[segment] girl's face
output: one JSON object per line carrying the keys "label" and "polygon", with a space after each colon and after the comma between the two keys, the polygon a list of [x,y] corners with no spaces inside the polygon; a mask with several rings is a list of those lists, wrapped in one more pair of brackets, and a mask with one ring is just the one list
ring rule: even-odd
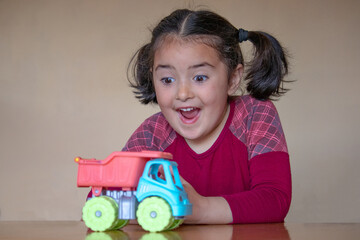
{"label": "girl's face", "polygon": [[202,145],[210,147],[217,138],[221,131],[226,121],[228,114],[228,96],[234,94],[238,87],[242,72],[242,68],[241,64],[229,77],[227,66],[221,61],[216,50],[210,46],[192,41],[185,42],[178,39],[168,39],[157,49],[154,56],[153,77],[154,84],[157,100],[161,110],[167,120],[177,133],[183,136],[190,146],[200,149]]}

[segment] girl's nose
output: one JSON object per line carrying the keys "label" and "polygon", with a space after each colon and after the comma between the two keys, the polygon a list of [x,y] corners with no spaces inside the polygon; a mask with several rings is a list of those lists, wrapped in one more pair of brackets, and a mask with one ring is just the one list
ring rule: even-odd
{"label": "girl's nose", "polygon": [[183,82],[178,85],[178,86],[176,99],[181,101],[185,101],[189,99],[194,97],[194,95],[192,91],[191,86],[189,83]]}

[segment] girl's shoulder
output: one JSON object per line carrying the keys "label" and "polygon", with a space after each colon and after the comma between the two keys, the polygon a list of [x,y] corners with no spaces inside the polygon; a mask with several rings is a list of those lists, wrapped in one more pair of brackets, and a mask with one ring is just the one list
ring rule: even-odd
{"label": "girl's shoulder", "polygon": [[158,137],[167,137],[174,132],[173,128],[170,125],[164,116],[161,112],[159,112],[152,115],[145,120],[141,125],[141,129],[145,130],[153,135],[153,136]]}
{"label": "girl's shoulder", "polygon": [[234,104],[234,113],[230,129],[234,135],[248,147],[249,159],[259,154],[271,151],[282,151],[287,152],[287,148],[284,134],[278,113],[274,104],[269,100],[264,101],[258,100],[250,96],[242,96],[235,99]]}
{"label": "girl's shoulder", "polygon": [[162,151],[171,144],[176,137],[176,133],[165,118],[163,114],[159,112],[145,119],[143,123],[137,128],[128,141],[124,149],[129,150],[137,150],[135,151],[147,150]]}
{"label": "girl's shoulder", "polygon": [[[160,126],[170,125],[169,124],[164,116],[161,112],[158,112],[145,119],[142,125],[146,125],[152,127],[150,126],[155,126],[159,127]],[[158,126],[156,125],[160,125]]]}
{"label": "girl's shoulder", "polygon": [[253,117],[255,115],[268,115],[273,116],[277,115],[277,111],[275,106],[272,101],[268,100],[264,100],[266,101],[256,99],[249,95],[243,95],[245,96],[240,96],[235,98],[234,103],[234,115],[235,119],[241,120],[245,120],[245,118]]}

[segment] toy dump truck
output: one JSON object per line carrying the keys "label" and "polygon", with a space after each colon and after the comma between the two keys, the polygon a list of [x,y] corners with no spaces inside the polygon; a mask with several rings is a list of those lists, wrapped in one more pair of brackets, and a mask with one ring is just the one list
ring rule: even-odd
{"label": "toy dump truck", "polygon": [[173,229],[182,224],[185,216],[192,214],[192,206],[188,199],[187,194],[181,184],[176,162],[170,161],[173,156],[169,153],[153,151],[145,151],[141,152],[112,152],[105,160],[74,158],[78,165],[78,170],[77,183],[78,187],[91,187],[92,191],[92,197],[87,200],[83,208],[83,220],[88,227],[94,231],[103,231],[119,229],[128,224],[129,220],[136,219],[143,229],[152,232],[164,231]]}

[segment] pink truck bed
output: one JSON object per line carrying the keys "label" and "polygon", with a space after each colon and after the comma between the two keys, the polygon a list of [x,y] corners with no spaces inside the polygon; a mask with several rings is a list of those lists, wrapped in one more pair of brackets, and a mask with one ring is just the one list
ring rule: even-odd
{"label": "pink truck bed", "polygon": [[92,187],[94,193],[94,189],[100,190],[104,187],[121,187],[128,190],[136,188],[145,166],[146,162],[149,160],[157,158],[172,159],[172,155],[169,153],[153,151],[133,152],[122,152],[118,151],[111,154],[104,160],[90,159],[83,159],[79,157],[75,158],[75,160],[78,164],[78,170],[77,183],[78,187]]}

